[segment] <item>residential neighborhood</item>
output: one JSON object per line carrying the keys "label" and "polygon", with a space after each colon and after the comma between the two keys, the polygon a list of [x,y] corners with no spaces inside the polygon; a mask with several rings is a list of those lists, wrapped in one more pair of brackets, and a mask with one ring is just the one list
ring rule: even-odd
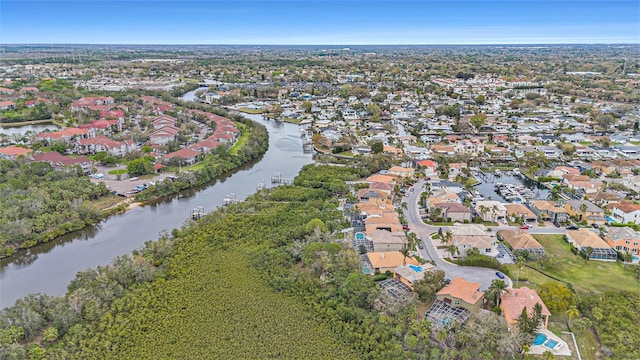
{"label": "residential neighborhood", "polygon": [[[2,200],[13,209],[0,218],[0,238],[6,256],[98,223],[112,214],[152,204],[150,219],[164,211],[164,201],[187,216],[184,225],[153,224],[164,242],[189,237],[193,228],[235,226],[239,231],[208,230],[198,246],[217,246],[218,238],[244,236],[220,246],[226,250],[238,248],[250,255],[239,264],[268,279],[264,292],[300,296],[321,312],[321,321],[345,321],[328,329],[338,334],[356,322],[395,329],[374,339],[392,338],[408,358],[474,358],[467,347],[464,357],[456,353],[470,336],[493,328],[506,350],[484,351],[482,358],[509,353],[512,358],[613,359],[630,340],[607,337],[612,324],[601,319],[620,315],[599,303],[634,296],[640,288],[640,123],[637,60],[623,69],[612,59],[637,57],[633,49],[602,47],[588,50],[592,60],[583,59],[584,48],[569,46],[543,50],[533,47],[366,49],[301,48],[277,49],[212,48],[195,57],[191,47],[122,55],[119,51],[99,49],[113,58],[86,63],[63,64],[34,53],[34,64],[25,65],[14,52],[0,68],[0,154],[7,191]],[[163,267],[164,247],[182,246],[176,241],[132,258],[135,265],[152,258],[151,267]],[[83,214],[69,221],[40,198],[58,195],[64,214]],[[25,183],[24,177],[33,177],[63,185],[50,191]],[[223,199],[211,200],[198,192],[213,186],[226,189]],[[242,247],[275,228],[281,233],[248,247]],[[181,202],[201,200],[193,210],[183,211]],[[243,173],[245,182],[225,181],[237,171]],[[205,268],[212,273],[227,271],[211,262]],[[72,199],[67,188],[83,193],[84,198]],[[272,173],[264,175],[265,162]]]}

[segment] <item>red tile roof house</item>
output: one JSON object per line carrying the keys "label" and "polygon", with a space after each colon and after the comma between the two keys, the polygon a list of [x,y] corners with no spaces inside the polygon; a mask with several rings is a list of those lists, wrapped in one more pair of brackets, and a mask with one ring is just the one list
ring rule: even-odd
{"label": "red tile roof house", "polygon": [[106,151],[109,155],[116,156],[122,156],[129,152],[137,149],[137,145],[133,141],[129,140],[121,141],[123,142],[112,140],[105,136],[100,136],[93,138],[80,140],[77,144],[77,152],[80,154],[96,153],[102,151]]}
{"label": "red tile roof house", "polygon": [[82,169],[84,174],[89,174],[91,167],[91,161],[87,157],[83,156],[75,158],[68,156],[62,155],[57,152],[53,151],[54,152],[41,153],[32,155],[33,160],[37,162],[47,162],[52,166],[57,169],[62,169],[72,167],[76,165],[80,166]]}
{"label": "red tile roof house", "polygon": [[15,107],[15,103],[12,101],[0,101],[0,110],[7,110],[14,109]]}
{"label": "red tile roof house", "polygon": [[53,132],[43,132],[39,133],[36,137],[37,140],[44,140],[50,142],[63,141],[70,144],[73,140],[80,139],[85,139],[93,136],[96,134],[88,129],[70,128],[72,127]]}
{"label": "red tile roof house", "polygon": [[438,167],[438,163],[432,160],[423,160],[418,162],[417,161],[418,166],[422,169],[424,169],[424,172],[425,176],[430,177],[436,177],[440,176],[437,170]]}
{"label": "red tile roof house", "polygon": [[20,147],[11,145],[11,146],[4,147],[0,147],[0,159],[4,159],[15,160],[17,157],[22,156],[26,156],[33,151],[30,149]]}
{"label": "red tile roof house", "polygon": [[150,143],[153,145],[163,145],[168,143],[171,141],[176,139],[181,129],[171,126],[165,126],[154,131],[150,135]]}
{"label": "red tile roof house", "polygon": [[191,165],[195,163],[197,159],[200,154],[200,152],[190,149],[186,148],[168,154],[163,157],[163,162],[167,163],[170,160],[174,158],[180,158],[185,160],[180,165]]}
{"label": "red tile roof house", "polygon": [[94,134],[96,134],[99,132],[105,135],[110,135],[114,133],[122,130],[120,122],[117,120],[94,120],[87,124],[82,124],[78,126],[80,128],[93,130]]}
{"label": "red tile roof house", "polygon": [[177,119],[171,116],[164,114],[162,114],[154,119],[152,122],[152,127],[157,130],[167,126],[175,127],[177,122]]}
{"label": "red tile roof house", "polygon": [[[108,110],[109,107],[114,104],[114,99],[111,97],[84,97],[71,103],[70,108],[73,111],[77,111],[86,108],[93,110]],[[101,107],[101,105],[106,105],[106,107]]]}
{"label": "red tile roof house", "polygon": [[548,324],[548,320],[551,315],[550,311],[548,309],[535,290],[525,287],[517,289],[508,289],[506,293],[501,296],[500,307],[510,330],[513,330],[517,325],[517,320],[524,308],[530,316],[533,313],[535,304],[540,304],[542,309],[542,315],[541,326],[546,329]]}
{"label": "red tile roof house", "polygon": [[202,153],[207,153],[221,145],[221,143],[217,141],[208,139],[201,141],[190,146],[190,149],[198,151]]}

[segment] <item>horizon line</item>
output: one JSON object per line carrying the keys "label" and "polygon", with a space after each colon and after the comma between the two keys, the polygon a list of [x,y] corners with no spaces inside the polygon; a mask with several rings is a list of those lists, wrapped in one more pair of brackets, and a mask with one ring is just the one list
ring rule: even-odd
{"label": "horizon line", "polygon": [[228,43],[209,44],[205,43],[111,43],[36,43],[0,43],[0,46],[11,46],[58,45],[108,45],[131,46],[507,46],[530,45],[640,45],[640,41],[636,42],[595,42],[591,43],[585,42],[569,42],[547,43],[542,42],[522,43],[416,43],[394,44],[385,43],[375,44],[364,44],[352,43],[348,44],[344,43],[340,44],[283,44],[274,43],[272,44]]}

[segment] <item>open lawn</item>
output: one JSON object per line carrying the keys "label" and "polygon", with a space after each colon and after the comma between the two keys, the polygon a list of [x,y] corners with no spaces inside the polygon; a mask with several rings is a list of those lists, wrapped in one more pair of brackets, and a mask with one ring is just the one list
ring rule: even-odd
{"label": "open lawn", "polygon": [[236,110],[243,113],[256,114],[260,114],[266,112],[266,110],[262,109],[252,109],[244,108],[240,108]]}
{"label": "open lawn", "polygon": [[[629,265],[625,270],[624,265],[614,262],[588,261],[571,252],[571,245],[564,240],[562,235],[546,234],[544,235],[533,235],[545,249],[549,259],[542,262],[527,262],[529,266],[536,268],[565,282],[571,283],[575,289],[581,292],[587,292],[602,293],[608,290],[617,290],[640,291],[640,282],[634,278],[634,267]],[[548,282],[553,282],[554,280],[532,269],[525,268],[520,271],[520,278],[527,278],[532,285],[538,285]],[[512,275],[517,275],[518,271],[515,265],[508,265]]]}
{"label": "open lawn", "polygon": [[250,135],[250,129],[248,129],[245,125],[240,123],[236,123],[239,129],[244,129],[241,136],[236,142],[229,150],[230,154],[235,155],[236,155],[239,149],[243,147]]}

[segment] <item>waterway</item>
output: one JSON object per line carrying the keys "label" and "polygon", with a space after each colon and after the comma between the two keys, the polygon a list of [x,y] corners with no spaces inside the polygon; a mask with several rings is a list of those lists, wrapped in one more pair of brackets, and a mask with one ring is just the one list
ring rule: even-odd
{"label": "waterway", "polygon": [[157,239],[160,233],[181,227],[189,217],[191,210],[197,206],[203,206],[207,212],[219,207],[227,194],[235,193],[238,199],[243,199],[256,192],[256,188],[263,180],[267,186],[271,185],[270,178],[275,173],[281,173],[283,177],[293,178],[303,166],[312,162],[312,154],[304,154],[299,131],[296,125],[265,120],[259,115],[243,115],[266,126],[269,133],[269,148],[263,157],[200,189],[191,189],[153,204],[134,208],[126,213],[111,217],[99,224],[59,238],[51,242],[18,252],[13,256],[0,261],[0,309],[13,305],[16,300],[32,293],[43,293],[51,295],[59,295],[64,294],[69,283],[79,271],[109,263],[116,256],[127,254],[143,245],[147,241]]}
{"label": "waterway", "polygon": [[533,190],[536,200],[546,200],[549,194],[549,190],[543,186],[522,176],[515,176],[504,173],[499,177],[489,173],[484,178],[479,176],[475,178],[482,182],[474,188],[479,192],[479,194],[485,198],[504,202],[509,202],[501,197],[495,190],[495,183],[514,184],[522,184],[527,188]]}
{"label": "waterway", "polygon": [[41,123],[39,124],[26,125],[18,126],[0,126],[0,134],[4,134],[10,136],[16,134],[22,136],[26,134],[27,132],[31,132],[35,134],[48,130],[55,131],[61,128],[52,123]]}

